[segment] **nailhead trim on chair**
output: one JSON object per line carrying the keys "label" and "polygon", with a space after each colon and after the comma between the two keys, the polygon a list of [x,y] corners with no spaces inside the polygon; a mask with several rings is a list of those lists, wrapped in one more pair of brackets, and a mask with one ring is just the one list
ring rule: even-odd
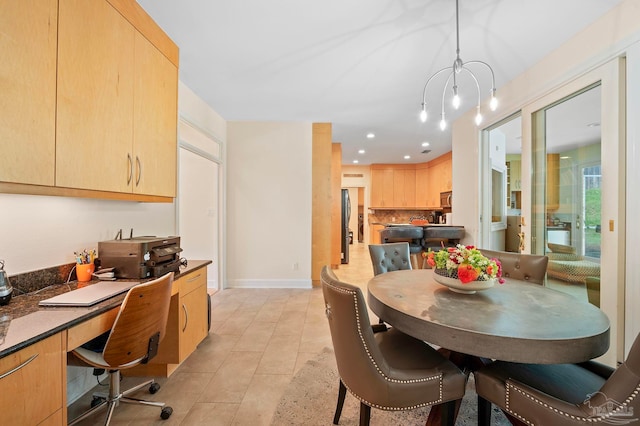
{"label": "nailhead trim on chair", "polygon": [[346,388],[359,400],[372,407],[389,411],[395,411],[415,409],[420,407],[442,403],[443,397],[443,380],[442,373],[432,376],[426,377],[422,379],[408,380],[400,380],[391,378],[385,375],[373,358],[362,334],[362,329],[360,319],[358,312],[358,307],[357,292],[337,287],[327,282],[327,284],[333,289],[353,296],[356,309],[356,318],[358,329],[358,334],[367,354],[368,358],[375,367],[377,372],[387,381],[395,383],[418,383],[435,380],[439,380],[439,396],[437,400],[423,403],[412,406],[399,408],[397,407],[381,406],[370,402],[360,397],[355,393],[343,382]]}
{"label": "nailhead trim on chair", "polygon": [[573,420],[591,423],[599,422],[611,417],[624,408],[628,406],[628,404],[636,398],[640,392],[640,382],[636,387],[629,397],[615,410],[603,416],[591,417],[578,417],[555,408],[540,400],[521,388],[507,381],[506,386],[506,409],[508,412],[529,425],[533,426],[533,423],[532,423],[511,409],[509,405],[509,392],[511,388],[538,404],[559,414],[572,419]]}

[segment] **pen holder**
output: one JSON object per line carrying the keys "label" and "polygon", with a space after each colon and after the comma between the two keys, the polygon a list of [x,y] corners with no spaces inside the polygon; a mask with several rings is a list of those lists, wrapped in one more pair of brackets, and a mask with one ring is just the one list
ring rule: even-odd
{"label": "pen holder", "polygon": [[87,282],[91,280],[91,277],[95,269],[95,266],[92,262],[87,264],[76,264],[76,274],[78,282]]}

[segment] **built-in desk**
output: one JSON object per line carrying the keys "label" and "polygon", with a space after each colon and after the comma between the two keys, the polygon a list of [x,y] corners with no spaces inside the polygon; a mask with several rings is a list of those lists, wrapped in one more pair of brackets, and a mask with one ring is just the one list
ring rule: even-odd
{"label": "built-in desk", "polygon": [[[77,288],[77,282],[60,285],[32,294],[18,296],[8,305],[0,308],[0,315],[12,315],[12,320],[4,342],[0,346],[0,401],[0,424],[38,424],[67,425],[66,404],[66,353],[110,329],[126,292],[90,307],[38,307],[39,301]],[[171,307],[165,336],[156,357],[151,361],[155,366],[147,370],[129,370],[124,374],[166,376],[172,373],[206,336],[208,332],[208,309],[206,283],[206,267],[212,261],[189,261],[189,265],[176,274],[173,285]],[[174,346],[178,346],[177,355],[170,353]]]}

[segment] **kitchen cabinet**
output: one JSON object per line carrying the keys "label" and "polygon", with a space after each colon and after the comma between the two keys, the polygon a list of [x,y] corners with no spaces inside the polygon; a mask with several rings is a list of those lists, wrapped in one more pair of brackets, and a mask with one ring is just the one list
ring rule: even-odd
{"label": "kitchen cabinet", "polygon": [[559,159],[559,154],[547,154],[546,175],[546,209],[554,211],[559,208],[559,168],[560,164]]}
{"label": "kitchen cabinet", "polygon": [[393,207],[394,198],[393,194],[394,188],[394,176],[392,168],[383,168],[379,169],[371,167],[371,194],[370,207]]}
{"label": "kitchen cabinet", "polygon": [[56,88],[57,12],[57,0],[21,0],[3,2],[0,15],[0,47],[4,60],[0,62],[0,91],[3,100],[0,104],[0,116],[2,120],[0,131],[0,182],[53,186],[55,171],[55,122]]}
{"label": "kitchen cabinet", "polygon": [[522,191],[521,170],[521,161],[517,160],[513,160],[508,163],[510,163],[508,181],[510,185],[510,191]]}
{"label": "kitchen cabinet", "polygon": [[63,404],[64,398],[63,392],[66,388],[66,353],[63,348],[61,332],[4,357],[0,359],[0,417],[0,425],[11,425],[62,424],[64,417],[62,411],[67,409]]}
{"label": "kitchen cabinet", "polygon": [[177,67],[164,57],[162,53],[142,35],[136,31],[135,38],[135,70],[133,132],[133,154],[135,169],[133,192],[143,194],[175,197],[176,191],[177,161],[177,92],[178,72]]}
{"label": "kitchen cabinet", "polygon": [[128,21],[122,14],[106,1],[60,0],[59,10],[57,124],[56,131],[56,186],[70,188],[174,197],[175,193],[177,134],[177,68]]}
{"label": "kitchen cabinet", "polygon": [[416,190],[415,195],[416,207],[430,207],[433,206],[429,204],[429,194],[430,190],[429,181],[429,170],[425,163],[417,166],[416,171]]}
{"label": "kitchen cabinet", "polygon": [[134,47],[135,30],[127,20],[105,1],[59,0],[59,29],[56,167],[56,186],[119,192],[132,192],[133,160],[131,156],[133,125]]}
{"label": "kitchen cabinet", "polygon": [[175,281],[173,286],[175,290],[171,300],[169,315],[166,328],[166,333],[158,348],[158,354],[147,364],[138,366],[127,370],[134,375],[149,375],[168,376],[195,350],[197,345],[208,335],[207,268],[201,268],[180,276]]}
{"label": "kitchen cabinet", "polygon": [[398,207],[415,207],[416,199],[415,200],[416,177],[416,173],[415,169],[411,170],[400,169],[400,170],[393,170],[393,206]]}
{"label": "kitchen cabinet", "polygon": [[381,224],[374,224],[370,225],[370,244],[381,244],[381,237],[380,232],[385,226]]}

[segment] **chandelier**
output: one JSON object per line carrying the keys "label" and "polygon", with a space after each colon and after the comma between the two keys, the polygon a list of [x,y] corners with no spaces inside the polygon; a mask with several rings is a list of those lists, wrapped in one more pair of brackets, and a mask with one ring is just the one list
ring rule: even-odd
{"label": "chandelier", "polygon": [[428,86],[433,79],[442,73],[449,72],[442,94],[440,128],[443,132],[446,128],[447,124],[445,117],[445,96],[450,82],[453,81],[452,90],[453,96],[451,101],[453,108],[457,110],[461,104],[461,99],[458,93],[458,75],[463,72],[469,74],[475,83],[477,90],[477,101],[475,121],[476,125],[480,125],[483,118],[480,109],[481,94],[478,80],[475,75],[467,66],[473,64],[480,64],[485,66],[491,74],[492,82],[490,105],[490,109],[494,112],[497,107],[498,102],[495,96],[495,77],[492,68],[485,62],[476,60],[474,61],[463,62],[460,56],[459,27],[459,13],[458,0],[456,0],[456,58],[451,67],[446,67],[438,71],[429,78],[426,83],[423,90],[422,108],[420,114],[420,118],[423,123],[427,121],[426,97]]}

